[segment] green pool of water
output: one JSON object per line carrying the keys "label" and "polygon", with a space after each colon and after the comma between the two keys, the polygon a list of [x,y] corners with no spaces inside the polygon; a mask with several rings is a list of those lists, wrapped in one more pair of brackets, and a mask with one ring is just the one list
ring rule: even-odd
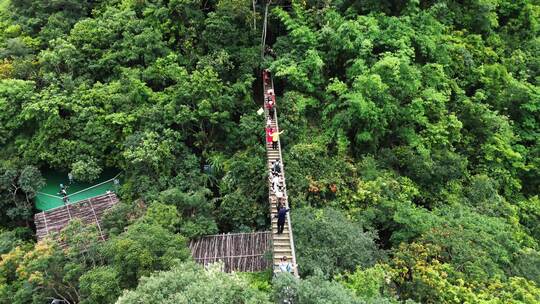
{"label": "green pool of water", "polygon": [[73,203],[104,194],[108,191],[116,191],[113,180],[118,174],[118,172],[110,170],[104,172],[97,180],[91,183],[74,180],[70,185],[67,173],[55,171],[44,171],[43,176],[46,180],[46,186],[39,190],[36,196],[35,201],[36,208],[41,211],[45,211],[62,206],[64,203],[59,193],[60,191],[60,183],[67,187],[67,192],[69,196],[69,203]]}

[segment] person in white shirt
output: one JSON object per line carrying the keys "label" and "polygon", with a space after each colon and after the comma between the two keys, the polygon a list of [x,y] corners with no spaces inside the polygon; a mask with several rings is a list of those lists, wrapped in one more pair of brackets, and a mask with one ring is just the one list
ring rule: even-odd
{"label": "person in white shirt", "polygon": [[283,256],[279,262],[277,272],[285,272],[292,273],[295,266],[292,265],[288,260],[286,256]]}
{"label": "person in white shirt", "polygon": [[275,174],[272,179],[272,188],[275,194],[279,189],[280,181],[279,175]]}

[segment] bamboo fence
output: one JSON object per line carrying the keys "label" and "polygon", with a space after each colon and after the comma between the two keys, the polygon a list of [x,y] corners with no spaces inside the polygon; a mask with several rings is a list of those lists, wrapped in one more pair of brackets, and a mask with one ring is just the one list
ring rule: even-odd
{"label": "bamboo fence", "polygon": [[109,193],[70,204],[69,204],[46,211],[41,212],[34,215],[34,219],[36,228],[36,233],[38,241],[43,239],[48,235],[54,232],[59,232],[68,224],[71,219],[77,218],[81,219],[84,224],[96,224],[102,240],[106,238],[101,228],[101,218],[105,211],[120,201],[114,193]]}
{"label": "bamboo fence", "polygon": [[271,266],[271,257],[267,253],[272,251],[272,235],[270,231],[264,232],[225,234],[206,236],[199,239],[191,241],[189,246],[195,261],[204,265],[220,261],[224,263],[224,271],[227,272],[237,271],[242,272],[254,272],[264,270]]}

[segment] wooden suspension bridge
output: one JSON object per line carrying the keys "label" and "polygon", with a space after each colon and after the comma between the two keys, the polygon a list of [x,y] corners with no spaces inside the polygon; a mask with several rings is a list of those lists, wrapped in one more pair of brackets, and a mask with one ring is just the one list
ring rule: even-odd
{"label": "wooden suspension bridge", "polygon": [[[277,268],[281,258],[285,256],[288,261],[292,263],[294,276],[298,276],[298,270],[296,258],[290,214],[287,212],[283,233],[278,233],[277,221],[278,203],[278,199],[272,190],[271,181],[272,164],[278,161],[281,167],[280,178],[280,185],[283,190],[283,198],[281,202],[286,208],[290,208],[287,192],[285,175],[285,171],[281,148],[281,142],[278,138],[277,145],[277,149],[273,149],[272,144],[266,140],[267,160],[267,168],[269,176],[269,197],[271,222],[273,253],[273,260],[274,268]],[[273,80],[269,72],[266,70],[263,71],[263,83],[264,99],[275,99]],[[265,106],[265,119],[271,121],[270,127],[276,132],[280,132],[278,121],[278,112],[274,101],[272,112]]]}
{"label": "wooden suspension bridge", "polygon": [[[272,265],[274,269],[278,269],[281,258],[285,256],[292,266],[297,266],[291,220],[288,212],[282,233],[278,233],[277,215],[278,211],[278,198],[272,188],[272,166],[274,162],[279,161],[281,169],[279,175],[279,185],[283,194],[281,201],[285,208],[290,208],[287,193],[284,165],[281,148],[281,143],[278,138],[276,150],[272,148],[272,143],[265,140],[266,144],[269,193],[268,197],[271,221],[271,231],[237,234],[226,234],[203,237],[190,243],[190,249],[195,260],[202,264],[206,264],[218,261],[224,262],[224,271],[261,271]],[[34,218],[36,226],[38,241],[50,234],[60,232],[73,218],[78,218],[87,224],[96,224],[102,240],[107,238],[101,227],[101,218],[105,211],[120,202],[114,193],[109,193],[98,196],[35,214]],[[271,120],[270,126],[275,132],[279,132],[278,117],[278,112],[276,108],[273,81],[269,72],[266,69],[263,73],[263,82],[264,100],[271,98],[274,102],[271,112],[265,105],[265,122]],[[293,267],[293,274],[298,277],[298,267]],[[271,263],[267,256],[271,252]]]}

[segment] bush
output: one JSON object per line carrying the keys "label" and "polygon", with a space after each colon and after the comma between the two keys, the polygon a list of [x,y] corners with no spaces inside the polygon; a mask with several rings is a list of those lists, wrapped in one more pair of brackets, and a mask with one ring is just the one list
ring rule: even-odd
{"label": "bush", "polygon": [[71,174],[73,174],[74,179],[85,182],[91,182],[97,179],[101,173],[102,169],[94,158],[90,157],[80,160],[79,160],[72,164]]}
{"label": "bush", "polygon": [[115,266],[121,277],[122,287],[132,287],[136,285],[137,279],[144,275],[149,275],[152,271],[169,269],[178,261],[185,261],[190,257],[190,253],[187,247],[186,239],[180,235],[174,234],[160,226],[138,222],[128,227],[126,231],[107,242],[104,247],[104,253],[110,264]]}
{"label": "bush", "polygon": [[217,267],[211,267],[206,270],[201,266],[191,263],[185,263],[177,266],[169,271],[161,272],[149,277],[142,278],[138,287],[134,290],[125,292],[118,300],[117,304],[155,303],[156,301],[162,304],[194,303],[201,304],[222,304],[239,303],[262,304],[270,304],[268,295],[250,286],[247,281],[235,274],[222,273]]}
{"label": "bush", "polygon": [[382,255],[375,243],[375,235],[370,232],[365,232],[360,224],[349,220],[342,211],[331,209],[320,209],[305,208],[291,211],[297,256],[300,270],[303,275],[309,275],[314,274],[316,269],[320,269],[325,276],[332,276],[344,271],[352,271],[358,266],[366,267],[374,264],[376,259]]}
{"label": "bush", "polygon": [[318,275],[310,277],[304,280],[298,279],[287,273],[283,273],[276,276],[273,281],[274,289],[274,299],[276,303],[284,303],[287,299],[290,303],[301,304],[355,304],[364,303],[355,297],[353,293],[341,285],[335,282],[325,280],[319,271]]}
{"label": "bush", "polygon": [[98,267],[91,270],[82,275],[79,280],[81,297],[84,299],[80,304],[91,304],[114,303],[118,296],[120,295],[121,291],[119,284],[119,276],[117,270],[108,266],[101,266],[103,267]]}
{"label": "bush", "polygon": [[142,201],[138,200],[130,203],[122,203],[117,204],[110,209],[106,210],[102,218],[101,228],[110,236],[114,236],[122,233],[127,226],[143,216],[146,210],[146,207]]}

